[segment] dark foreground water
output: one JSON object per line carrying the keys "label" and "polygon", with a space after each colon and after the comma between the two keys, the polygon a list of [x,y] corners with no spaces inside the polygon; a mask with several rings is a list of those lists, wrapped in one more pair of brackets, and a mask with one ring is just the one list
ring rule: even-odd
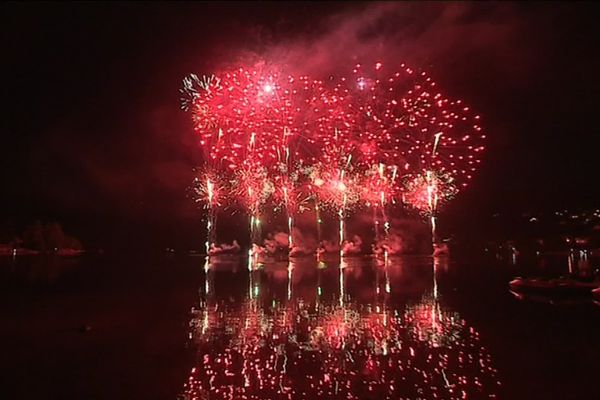
{"label": "dark foreground water", "polygon": [[580,260],[560,256],[502,261],[492,257],[448,258],[417,257],[389,259],[387,263],[369,258],[328,262],[304,260],[263,265],[250,272],[246,262],[222,261],[207,263],[202,257],[154,256],[88,256],[77,259],[30,257],[0,259],[0,296],[2,352],[0,398],[21,399],[423,399],[592,399],[600,394],[600,307],[587,298],[552,302],[540,298],[520,301],[509,292],[507,282],[516,275],[557,275],[572,270],[600,267],[598,259]]}

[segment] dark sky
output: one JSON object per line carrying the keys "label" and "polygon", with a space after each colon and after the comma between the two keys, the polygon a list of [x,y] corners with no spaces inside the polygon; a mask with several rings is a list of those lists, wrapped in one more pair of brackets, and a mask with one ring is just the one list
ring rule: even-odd
{"label": "dark sky", "polygon": [[179,110],[179,86],[186,73],[210,73],[220,65],[260,57],[287,64],[316,76],[347,69],[354,61],[396,63],[403,61],[428,70],[448,95],[461,98],[482,114],[489,141],[483,164],[471,188],[460,195],[446,211],[450,220],[471,219],[495,213],[591,206],[600,204],[598,102],[600,98],[599,11],[590,3],[401,3],[373,4],[351,3],[133,3],[105,3],[2,3],[2,115],[0,223],[3,229],[16,229],[34,219],[62,221],[67,229],[96,244],[108,235],[127,241],[148,240],[158,243],[196,243],[201,232],[200,213],[187,194],[193,167],[201,163],[189,116]]}

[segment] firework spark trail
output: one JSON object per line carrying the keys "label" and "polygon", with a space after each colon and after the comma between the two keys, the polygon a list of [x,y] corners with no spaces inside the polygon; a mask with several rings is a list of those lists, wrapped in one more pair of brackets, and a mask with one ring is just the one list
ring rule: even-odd
{"label": "firework spark trail", "polygon": [[428,204],[430,216],[431,226],[431,231],[432,241],[434,244],[437,242],[436,233],[436,217],[438,198],[437,186],[436,182],[432,177],[432,171],[426,171],[427,191]]}
{"label": "firework spark trail", "polygon": [[427,219],[430,225],[433,245],[437,242],[437,226],[436,222],[438,209],[440,202],[446,202],[455,196],[458,190],[454,183],[454,179],[450,175],[437,173],[433,171],[426,171],[425,173],[415,176],[409,178],[406,182],[403,195],[403,200],[405,204],[415,209]]}
{"label": "firework spark trail", "polygon": [[319,203],[318,196],[315,195],[314,203],[315,205],[316,225],[317,229],[317,242],[318,252],[321,248],[322,234],[322,229],[321,225],[322,225],[321,215]]}
{"label": "firework spark trail", "polygon": [[343,192],[342,195],[342,202],[341,206],[338,211],[339,223],[339,237],[340,257],[343,257],[344,253],[345,231],[344,226],[345,210],[347,202],[347,195],[345,192],[346,187],[344,183],[344,169],[340,170],[339,186],[339,190]]}
{"label": "firework spark trail", "polygon": [[211,246],[214,241],[214,231],[216,223],[216,216],[214,204],[214,183],[208,177],[206,184],[208,195],[208,206],[207,231],[207,239],[205,244],[207,256],[210,252]]}
{"label": "firework spark trail", "polygon": [[373,205],[373,221],[375,237],[375,243],[379,243],[381,241],[380,226],[380,222],[379,220],[377,210],[378,212],[378,207],[375,205]]}
{"label": "firework spark trail", "polygon": [[378,165],[374,165],[363,174],[363,178],[361,182],[362,189],[361,194],[361,200],[366,207],[370,207],[372,211],[373,229],[375,233],[375,240],[373,248],[376,254],[379,254],[382,250],[384,255],[387,251],[390,227],[390,222],[388,216],[387,208],[390,197],[393,199],[393,189],[397,172],[397,167],[393,166],[387,166],[383,163],[379,163]]}
{"label": "firework spark trail", "polygon": [[206,229],[206,233],[205,250],[207,255],[210,255],[213,249],[216,234],[215,231],[216,227],[219,203],[221,195],[222,188],[217,181],[215,175],[207,171],[200,174],[201,178],[196,178],[194,190],[198,198],[198,201],[204,202],[207,210]]}
{"label": "firework spark trail", "polygon": [[[201,197],[205,199],[208,211],[206,227],[207,236],[205,244],[206,255],[210,255],[210,251],[215,239],[216,219],[218,211],[218,190],[219,186],[217,182],[218,168],[214,158],[210,156],[210,149],[219,143],[222,132],[216,126],[214,119],[210,118],[197,118],[197,113],[206,115],[207,108],[201,106],[195,109],[194,118],[196,130],[214,132],[201,138],[202,147],[204,151],[205,168],[196,191]],[[184,97],[182,100],[182,108],[187,109],[198,106],[196,101],[220,88],[220,80],[213,75],[199,77],[193,74],[183,80],[184,86],[181,92]],[[214,134],[215,128],[218,132],[215,143]]]}

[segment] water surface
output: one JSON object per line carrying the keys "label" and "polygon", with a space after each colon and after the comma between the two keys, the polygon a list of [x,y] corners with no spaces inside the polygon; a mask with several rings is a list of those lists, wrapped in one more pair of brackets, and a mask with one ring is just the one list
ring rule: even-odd
{"label": "water surface", "polygon": [[191,398],[301,399],[317,396],[330,399],[430,398],[585,399],[597,395],[596,375],[600,358],[600,308],[588,299],[562,303],[519,300],[508,292],[507,282],[516,275],[555,275],[575,269],[599,267],[598,260],[561,256],[499,260],[494,257],[409,257],[380,260],[361,258],[319,263],[311,259],[261,265],[249,271],[246,260],[205,262],[200,256],[88,256],[77,259],[30,257],[0,259],[1,307],[5,322],[2,334],[6,348],[1,390],[13,398],[81,399],[151,398],[162,399]]}

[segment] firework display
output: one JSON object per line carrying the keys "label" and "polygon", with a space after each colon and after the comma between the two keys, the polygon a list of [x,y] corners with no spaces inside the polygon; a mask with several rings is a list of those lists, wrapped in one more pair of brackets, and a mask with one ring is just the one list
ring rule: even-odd
{"label": "firework display", "polygon": [[279,68],[263,63],[256,67],[231,69],[209,76],[191,75],[183,80],[182,108],[191,112],[205,164],[196,182],[196,193],[208,209],[206,249],[209,253],[215,239],[216,216],[222,207],[242,208],[248,213],[252,244],[260,244],[262,215],[267,209],[284,213],[288,228],[288,247],[293,250],[292,232],[296,216],[307,209],[315,212],[320,244],[322,212],[326,210],[338,218],[340,255],[346,241],[345,220],[350,213],[360,208],[372,208],[376,241],[386,237],[390,227],[390,204],[404,205],[428,218],[432,226],[432,235],[435,241],[435,218],[441,206],[469,184],[479,164],[485,136],[479,122],[480,118],[459,100],[452,100],[439,92],[436,84],[428,75],[401,64],[397,71],[388,71],[380,62],[368,67],[357,64],[346,77],[330,77],[326,81],[284,74]]}

